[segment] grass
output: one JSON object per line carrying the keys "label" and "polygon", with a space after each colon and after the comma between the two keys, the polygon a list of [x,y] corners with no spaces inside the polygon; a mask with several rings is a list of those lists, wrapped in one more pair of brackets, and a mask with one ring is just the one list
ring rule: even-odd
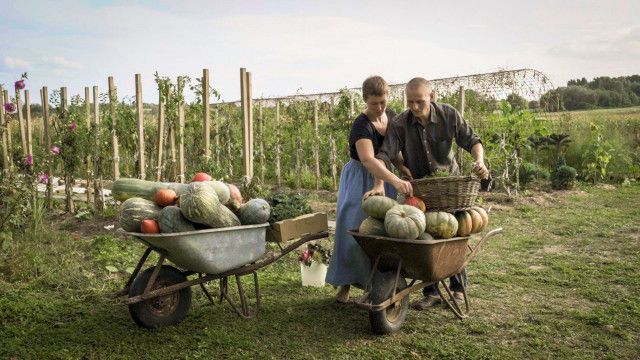
{"label": "grass", "polygon": [[489,242],[469,268],[472,317],[461,322],[444,309],[421,312],[410,310],[402,330],[396,334],[381,337],[371,334],[366,311],[348,306],[338,306],[332,301],[333,289],[328,286],[321,289],[301,288],[296,254],[292,254],[260,272],[263,303],[259,319],[242,320],[226,305],[209,306],[201,291],[194,287],[192,308],[182,324],[152,331],[139,328],[131,320],[124,304],[106,296],[121,287],[144,248],[135,240],[105,235],[78,237],[75,232],[52,230],[25,234],[4,245],[0,258],[0,358],[37,359],[117,359],[308,358],[377,359],[400,358],[542,358],[637,359],[640,339],[640,209],[640,183],[622,187],[587,187],[574,191],[521,199],[511,204],[495,204],[490,226],[504,226],[504,234]]}

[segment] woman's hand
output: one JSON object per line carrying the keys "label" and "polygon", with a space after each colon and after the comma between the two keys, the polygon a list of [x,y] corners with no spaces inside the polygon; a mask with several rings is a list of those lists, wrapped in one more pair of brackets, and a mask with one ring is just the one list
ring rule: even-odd
{"label": "woman's hand", "polygon": [[372,189],[366,192],[363,196],[363,200],[367,199],[369,197],[375,195],[380,195],[384,196],[385,194],[384,185],[375,185]]}
{"label": "woman's hand", "polygon": [[407,181],[397,178],[392,184],[396,189],[398,193],[402,193],[403,194],[407,197],[411,197],[413,195],[413,191],[411,183]]}

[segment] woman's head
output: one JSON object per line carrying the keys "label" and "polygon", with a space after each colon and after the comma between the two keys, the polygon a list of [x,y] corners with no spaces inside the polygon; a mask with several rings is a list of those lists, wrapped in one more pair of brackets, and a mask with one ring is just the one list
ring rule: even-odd
{"label": "woman's head", "polygon": [[367,106],[367,112],[375,116],[382,116],[386,108],[389,88],[385,80],[379,76],[373,76],[368,78],[364,81],[362,86],[363,98]]}

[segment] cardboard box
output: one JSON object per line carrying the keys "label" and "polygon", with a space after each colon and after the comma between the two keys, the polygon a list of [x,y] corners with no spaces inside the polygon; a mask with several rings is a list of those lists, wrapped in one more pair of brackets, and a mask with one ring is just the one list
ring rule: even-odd
{"label": "cardboard box", "polygon": [[273,242],[283,242],[299,238],[307,234],[312,234],[328,230],[328,218],[326,213],[313,213],[299,216],[299,217],[288,219],[273,223],[266,231],[266,240]]}

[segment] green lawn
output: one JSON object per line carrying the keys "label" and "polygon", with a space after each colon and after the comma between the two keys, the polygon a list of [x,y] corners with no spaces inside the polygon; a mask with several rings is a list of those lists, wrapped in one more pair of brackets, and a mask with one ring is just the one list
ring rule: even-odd
{"label": "green lawn", "polygon": [[[4,244],[0,259],[0,358],[37,359],[61,358],[84,359],[129,358],[133,359],[300,358],[394,359],[399,358],[584,358],[589,359],[618,358],[633,359],[639,356],[640,328],[640,183],[622,187],[587,187],[572,192],[542,193],[513,202],[494,203],[490,227],[504,226],[504,235],[492,239],[469,269],[472,318],[458,321],[450,312],[440,308],[425,312],[410,310],[402,330],[396,334],[381,337],[371,334],[366,311],[350,306],[339,306],[332,301],[333,290],[330,286],[320,289],[301,288],[298,262],[295,253],[260,272],[263,298],[262,312],[257,320],[242,320],[226,305],[209,306],[201,291],[195,287],[191,311],[180,325],[151,331],[136,327],[122,301],[109,299],[107,295],[121,287],[126,279],[125,269],[134,265],[144,249],[136,240],[106,236],[79,237],[69,233],[80,226],[72,222],[58,232],[49,229]],[[113,266],[122,271],[110,274],[106,266]]]}

